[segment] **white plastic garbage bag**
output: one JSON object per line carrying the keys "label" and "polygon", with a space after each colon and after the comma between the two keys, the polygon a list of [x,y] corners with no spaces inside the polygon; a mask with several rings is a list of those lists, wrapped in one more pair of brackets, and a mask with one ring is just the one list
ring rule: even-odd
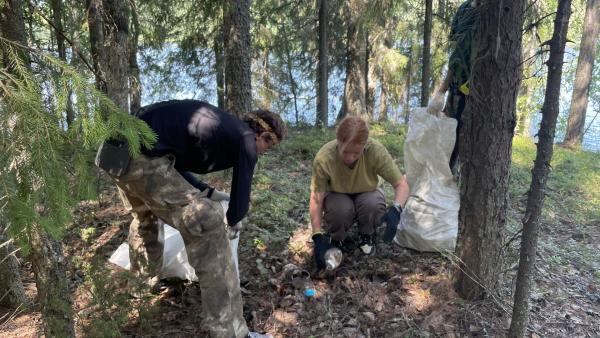
{"label": "white plastic garbage bag", "polygon": [[[160,278],[171,278],[175,277],[185,280],[197,281],[194,268],[189,263],[183,240],[178,230],[164,223],[164,238],[163,265],[160,274]],[[122,243],[112,255],[109,259],[110,262],[128,270],[130,269],[129,251],[129,247],[127,243]],[[230,241],[232,256],[238,276],[239,278],[238,255],[238,250],[239,236]],[[228,201],[220,201],[226,214],[228,206]]]}
{"label": "white plastic garbage bag", "polygon": [[456,120],[441,115],[437,116],[427,112],[427,108],[417,108],[411,115],[407,135],[404,146],[404,155],[406,175],[410,188],[410,195],[402,214],[398,230],[394,241],[401,246],[410,248],[420,251],[453,251],[455,247],[458,229],[459,192],[449,167],[449,160],[455,141]]}

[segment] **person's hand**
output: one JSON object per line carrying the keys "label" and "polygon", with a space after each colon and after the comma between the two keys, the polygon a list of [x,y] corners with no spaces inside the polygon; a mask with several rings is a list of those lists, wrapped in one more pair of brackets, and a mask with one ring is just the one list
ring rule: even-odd
{"label": "person's hand", "polygon": [[331,247],[331,242],[330,237],[322,233],[315,233],[312,237],[314,244],[314,257],[316,265],[318,270],[324,269],[326,267],[325,256],[326,251]]}
{"label": "person's hand", "polygon": [[229,201],[230,199],[230,195],[224,192],[223,192],[211,187],[211,188],[208,189],[212,189],[212,193],[210,193],[210,191],[208,196],[211,200],[219,202],[225,200],[225,201]]}
{"label": "person's hand", "polygon": [[233,226],[228,226],[227,231],[228,229],[228,236],[229,240],[233,240],[237,238],[239,235],[244,226],[243,221],[240,221]]}
{"label": "person's hand", "polygon": [[385,224],[385,230],[383,240],[385,243],[389,243],[393,240],[396,235],[402,209],[399,205],[391,205],[387,210],[383,217],[382,216],[381,225]]}

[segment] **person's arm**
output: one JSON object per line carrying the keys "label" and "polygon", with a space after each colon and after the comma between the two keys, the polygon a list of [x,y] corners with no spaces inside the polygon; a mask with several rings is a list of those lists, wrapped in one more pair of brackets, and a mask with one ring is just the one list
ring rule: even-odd
{"label": "person's arm", "polygon": [[394,205],[399,205],[403,209],[409,196],[410,190],[405,175],[403,175],[401,179],[393,184],[395,194],[394,195]]}
{"label": "person's arm", "polygon": [[256,145],[253,136],[245,136],[240,141],[239,150],[237,155],[238,157],[233,169],[229,207],[226,215],[229,226],[234,226],[245,217],[249,209],[250,200],[251,186],[254,170],[257,160]]}
{"label": "person's arm", "polygon": [[309,205],[309,211],[312,229],[312,233],[318,233],[322,231],[322,219],[323,205],[325,194],[324,192],[311,191]]}

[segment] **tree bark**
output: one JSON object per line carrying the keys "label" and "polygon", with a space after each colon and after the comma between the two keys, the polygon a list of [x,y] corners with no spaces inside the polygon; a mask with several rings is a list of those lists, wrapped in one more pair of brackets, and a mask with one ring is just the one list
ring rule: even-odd
{"label": "tree bark", "polygon": [[364,7],[364,0],[349,0],[345,2],[344,9],[347,25],[346,67],[346,74],[344,96],[345,115],[358,116],[368,120],[366,101],[366,87],[365,60],[366,54],[365,31],[360,19],[360,14]]}
{"label": "tree bark", "polygon": [[298,98],[297,91],[297,84],[295,79],[293,75],[293,61],[290,48],[289,41],[287,35],[286,28],[283,22],[281,28],[284,38],[284,47],[286,59],[286,68],[290,84],[290,88],[292,93],[295,115],[295,122],[297,126],[299,123],[299,112],[297,102]]}
{"label": "tree bark", "polygon": [[132,33],[129,42],[129,53],[128,57],[129,67],[129,79],[130,113],[133,114],[137,112],[141,107],[141,100],[142,88],[140,78],[140,69],[137,60],[137,56],[139,37],[140,29],[138,12],[135,0],[130,0],[131,8],[131,21]]}
{"label": "tree bark", "polygon": [[223,38],[223,27],[220,27],[214,39],[213,44],[213,51],[215,55],[215,68],[217,87],[217,95],[218,107],[225,110],[225,84],[224,80],[225,76],[223,46],[224,43]]}
{"label": "tree bark", "polygon": [[225,30],[224,35],[225,57],[226,106],[229,111],[237,116],[241,116],[251,110],[252,104],[251,81],[251,52],[249,0],[226,0],[224,7],[224,24]]}
{"label": "tree bark", "polygon": [[318,28],[319,32],[318,43],[318,54],[317,77],[317,112],[316,127],[328,127],[328,0],[319,0],[319,24]]}
{"label": "tree bark", "polygon": [[404,124],[408,124],[410,113],[410,100],[411,92],[410,92],[412,76],[412,68],[413,58],[412,41],[409,53],[407,66],[406,85],[405,99],[404,110]]}
{"label": "tree bark", "polygon": [[421,106],[427,106],[429,98],[429,84],[431,76],[431,41],[432,19],[432,0],[426,0],[425,3],[426,8],[425,11],[424,30],[423,41],[422,60],[423,66],[422,65],[421,90]]}
{"label": "tree bark", "polygon": [[100,91],[106,93],[107,89],[106,76],[105,77],[103,66],[106,61],[105,49],[103,45],[105,39],[102,25],[103,19],[102,21],[103,5],[102,0],[86,0],[89,34],[91,55],[95,78],[96,86]]}
{"label": "tree bark", "polygon": [[128,37],[129,33],[128,16],[128,5],[127,1],[111,0],[87,0],[88,22],[92,55],[97,87],[113,100],[115,104],[125,112],[129,112],[129,68]]}
{"label": "tree bark", "polygon": [[75,337],[73,322],[72,304],[71,300],[64,259],[60,242],[47,236],[42,229],[34,228],[30,235],[31,250],[28,258],[32,263],[33,270],[36,277],[36,284],[42,315],[44,319],[44,332],[46,337]]}
{"label": "tree bark", "polygon": [[598,38],[600,27],[599,0],[587,0],[584,22],[584,29],[579,54],[570,109],[565,137],[563,142],[565,146],[574,146],[582,144],[584,130],[585,120],[589,96],[589,90],[592,76],[592,72],[597,49]]}
{"label": "tree bark", "polygon": [[529,317],[529,300],[536,256],[538,233],[541,214],[544,202],[544,195],[552,157],[556,123],[559,111],[560,88],[565,47],[571,10],[571,0],[559,0],[557,12],[554,23],[554,30],[550,45],[550,55],[547,62],[548,71],[545,95],[542,111],[542,121],[538,136],[537,152],[534,167],[532,171],[532,179],[529,191],[527,205],[523,222],[523,229],[520,252],[520,257],[514,299],[514,305],[511,324],[509,333],[509,337],[524,337]]}
{"label": "tree bark", "polygon": [[11,308],[15,308],[27,302],[27,300],[21,279],[18,262],[14,254],[14,248],[3,234],[4,230],[2,225],[0,225],[0,305],[1,305]]}
{"label": "tree bark", "polygon": [[488,0],[478,4],[477,12],[474,54],[471,73],[472,83],[462,118],[463,125],[459,135],[460,168],[461,176],[460,189],[459,234],[456,252],[461,261],[454,274],[457,291],[465,299],[480,299],[495,293],[501,282],[500,270],[503,264],[502,247],[505,231],[512,140],[516,121],[516,100],[521,79],[521,59],[524,0],[503,1],[499,0]]}
{"label": "tree bark", "polygon": [[[63,26],[63,7],[62,0],[52,0],[51,2],[53,22],[53,25],[56,37],[58,55],[61,60],[66,63],[67,61],[66,55],[65,38],[65,32]],[[66,105],[66,119],[67,127],[71,126],[74,120],[75,113],[73,108],[72,99],[72,93],[69,87]]]}

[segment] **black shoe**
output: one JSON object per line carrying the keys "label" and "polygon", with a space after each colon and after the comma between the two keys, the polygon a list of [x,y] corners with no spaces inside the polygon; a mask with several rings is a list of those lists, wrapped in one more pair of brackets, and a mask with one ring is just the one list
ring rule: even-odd
{"label": "black shoe", "polygon": [[366,255],[371,255],[375,253],[374,235],[362,234],[360,234],[360,244],[359,246],[362,252]]}

